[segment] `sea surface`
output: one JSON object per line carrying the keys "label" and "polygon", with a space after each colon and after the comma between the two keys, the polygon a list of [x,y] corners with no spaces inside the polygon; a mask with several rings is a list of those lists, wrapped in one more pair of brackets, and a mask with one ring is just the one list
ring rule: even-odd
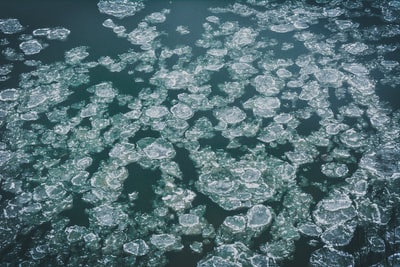
{"label": "sea surface", "polygon": [[83,0],[1,0],[0,5],[0,210],[0,266],[166,266],[170,267],[211,266],[375,266],[400,266],[400,1],[372,1],[186,0]]}

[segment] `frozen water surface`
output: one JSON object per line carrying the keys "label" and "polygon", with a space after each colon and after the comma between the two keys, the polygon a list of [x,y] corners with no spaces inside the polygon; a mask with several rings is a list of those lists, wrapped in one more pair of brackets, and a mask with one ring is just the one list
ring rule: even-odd
{"label": "frozen water surface", "polygon": [[[15,0],[0,4],[0,208],[0,262],[5,266],[289,266],[397,266],[399,261],[400,134],[399,67],[400,1],[254,1],[154,1],[98,0],[62,5],[40,0],[31,5]],[[35,16],[28,16],[21,7],[26,5]]]}

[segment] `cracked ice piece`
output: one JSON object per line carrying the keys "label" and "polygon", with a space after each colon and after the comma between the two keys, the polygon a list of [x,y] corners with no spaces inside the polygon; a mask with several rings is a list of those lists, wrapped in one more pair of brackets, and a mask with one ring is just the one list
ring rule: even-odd
{"label": "cracked ice piece", "polygon": [[176,237],[170,234],[155,234],[151,236],[150,240],[151,244],[152,244],[158,248],[164,250],[162,249],[167,249],[175,245],[176,245],[177,241]]}
{"label": "cracked ice piece", "polygon": [[123,250],[127,253],[131,254],[135,256],[141,256],[145,255],[149,252],[149,248],[145,241],[141,239],[138,239],[131,242],[125,243],[123,246]]}
{"label": "cracked ice piece", "polygon": [[13,34],[21,31],[24,29],[23,27],[18,20],[19,19],[9,18],[7,19],[0,19],[0,31],[4,33],[5,34]]}
{"label": "cracked ice piece", "polygon": [[142,1],[138,1],[120,0],[109,1],[101,0],[97,5],[100,12],[109,15],[117,17],[121,19],[126,17],[135,15],[137,12],[144,8],[144,5]]}
{"label": "cracked ice piece", "polygon": [[215,117],[219,120],[224,122],[228,124],[234,124],[238,123],[242,121],[246,118],[246,114],[239,108],[234,106],[235,107],[227,107],[219,110],[215,112]]}
{"label": "cracked ice piece", "polygon": [[138,147],[142,148],[144,153],[148,158],[153,159],[159,160],[162,159],[172,158],[174,157],[176,153],[172,145],[172,144],[161,138],[156,139],[152,138],[144,138],[138,141]]}
{"label": "cracked ice piece", "polygon": [[38,41],[34,39],[26,41],[25,41],[20,44],[19,46],[22,51],[23,51],[25,55],[31,55],[38,54],[43,48],[42,44]]}
{"label": "cracked ice piece", "polygon": [[337,250],[333,248],[328,247],[324,247],[313,252],[310,259],[310,264],[311,266],[320,267],[347,267],[354,266],[354,259],[352,255],[342,251]]}
{"label": "cracked ice piece", "polygon": [[259,204],[260,205],[256,205],[249,209],[247,213],[248,227],[252,228],[256,228],[263,227],[269,225],[272,219],[272,215],[270,209],[267,207],[263,205]]}

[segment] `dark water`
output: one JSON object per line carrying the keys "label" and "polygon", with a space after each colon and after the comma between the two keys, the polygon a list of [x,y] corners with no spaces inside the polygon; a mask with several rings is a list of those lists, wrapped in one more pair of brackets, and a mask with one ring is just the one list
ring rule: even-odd
{"label": "dark water", "polygon": [[[17,18],[25,28],[24,33],[31,33],[34,29],[63,26],[71,31],[66,41],[46,40],[49,46],[36,55],[31,55],[29,59],[40,60],[44,65],[64,60],[64,52],[78,46],[88,46],[89,56],[86,61],[95,61],[104,56],[116,58],[130,49],[141,51],[124,38],[117,38],[113,31],[101,25],[110,16],[100,13],[97,7],[98,1],[46,0],[1,0],[0,5],[0,18]],[[176,1],[148,0],[145,9],[134,16],[121,19],[113,18],[115,23],[124,25],[128,32],[137,27],[146,15],[166,8],[171,9],[166,21],[157,25],[157,31],[169,33],[160,37],[162,47],[155,51],[160,54],[161,49],[185,45],[192,47],[192,60],[203,55],[207,50],[196,45],[196,41],[203,37],[205,17],[210,16],[209,7],[224,6],[235,1],[214,1],[208,0]],[[129,203],[129,194],[136,191],[140,194],[133,207],[129,207],[130,220],[137,213],[151,213],[154,208],[155,199],[159,198],[154,191],[160,181],[161,173],[157,168],[146,169],[135,162],[126,166],[129,175],[123,184],[123,189],[117,201],[123,205]],[[247,213],[247,208],[229,211],[223,209],[206,195],[197,191],[195,184],[200,173],[199,169],[191,159],[187,149],[175,146],[176,155],[173,160],[177,162],[182,173],[181,186],[197,193],[192,203],[193,207],[203,205],[207,208],[203,217],[218,230],[226,217]],[[137,84],[134,80],[137,76],[128,75],[129,67],[120,72],[111,72],[101,66],[89,70],[90,82],[73,89],[73,94],[64,102],[58,105],[67,107],[81,101],[89,103],[91,95],[86,92],[86,87],[109,80],[119,93],[137,97],[141,89],[146,88],[155,89],[154,85],[147,82],[152,73],[141,75],[146,82]],[[344,179],[329,180],[321,172],[321,165],[325,163],[319,156],[314,162],[302,165],[296,173],[296,183],[305,192],[312,196],[314,203],[310,210],[332,190],[345,183]],[[17,253],[9,246],[0,249],[0,266],[17,266],[6,264],[16,255],[22,260],[28,260],[32,244],[42,244],[41,238],[57,227],[48,222],[44,222],[19,233],[17,240],[9,239],[18,246]],[[389,266],[398,266],[386,261],[386,257],[394,253],[398,253],[398,243],[388,247],[384,253],[370,253],[362,254],[361,251],[368,250],[367,235],[368,227],[374,228],[373,224],[356,228],[352,242],[340,249],[354,255],[356,266],[369,266],[383,260]],[[194,241],[203,241],[201,235],[182,237],[182,244],[186,247],[180,251],[166,253],[169,267],[194,266],[217,247],[212,241],[204,246],[202,253],[195,254],[187,247]],[[223,150],[233,158],[239,159],[260,142],[254,137],[244,137],[239,140],[243,147],[235,148],[226,148],[230,140],[217,132],[214,137],[198,140],[201,148],[210,147],[215,150]],[[95,206],[90,203],[85,202],[81,193],[74,192],[72,206],[58,214],[57,220],[68,219],[66,227],[75,225],[89,227],[91,221],[88,211]],[[310,246],[311,238],[303,236],[295,242],[296,249],[292,256],[280,262],[279,266],[291,267],[308,265],[311,254],[325,245],[320,240]],[[383,84],[376,83],[376,95],[389,111],[389,115],[397,114],[400,106],[400,92],[396,83]],[[307,52],[302,42],[291,39],[292,35],[271,32],[269,38],[275,38],[279,44],[292,41],[295,48],[285,52],[275,47],[272,52],[276,58],[296,60],[298,56]],[[312,116],[301,121],[296,129],[298,136],[307,137],[321,127],[321,117],[314,112]],[[13,62],[14,66],[10,79],[1,83],[0,89],[19,87],[20,74],[32,71],[33,67],[29,67],[20,62]],[[226,96],[217,86],[230,78],[227,69],[222,69],[209,79],[209,84],[212,89],[211,96]],[[266,154],[285,160],[285,153],[294,149],[290,141],[279,145],[265,147]],[[330,87],[329,96],[332,110],[337,114],[340,108],[354,100],[349,94],[342,98],[335,96],[336,89]],[[92,153],[93,163],[87,170],[92,175],[109,157],[110,145],[100,152]],[[133,144],[146,137],[158,138],[161,134],[147,127],[138,131],[130,140]],[[258,253],[260,245],[272,241],[269,227],[265,232],[251,242],[251,249]],[[229,14],[216,15],[223,21],[237,20],[241,27],[251,26],[254,20]],[[115,100],[109,106],[107,113],[110,117],[129,111]],[[348,162],[350,177],[357,169],[364,150],[352,153],[353,162]],[[353,18],[363,27],[370,25],[386,25],[382,18],[373,18],[377,21],[361,17]],[[369,41],[372,45],[385,44],[398,45],[400,41],[399,34],[392,37]],[[232,105],[241,105],[256,94],[254,87],[248,86],[244,94]],[[199,116],[207,116],[215,127],[218,123],[211,111],[201,111],[188,121],[191,127]],[[309,32],[329,35],[325,25],[326,21],[322,20],[310,27]],[[4,189],[2,184],[0,188],[2,208],[17,195]],[[278,200],[266,200],[263,204],[272,207],[276,215],[283,210],[282,203]],[[55,266],[68,260],[58,260],[53,258],[48,261],[44,260],[34,262],[43,266]],[[399,209],[394,205],[393,217],[389,219],[388,228],[392,229],[398,225],[398,215],[394,212]],[[1,38],[7,37],[13,47],[19,47],[18,34],[6,36],[2,33]],[[178,25],[186,25],[190,30],[190,35],[180,35],[175,30]],[[395,51],[384,55],[385,60],[400,61],[399,52]],[[169,100],[176,99],[178,93],[170,90],[165,105],[171,107]],[[294,110],[290,100],[282,100],[282,109]],[[44,117],[38,123],[50,128],[55,126]],[[145,267],[147,258],[138,257],[136,265]],[[386,75],[377,69],[372,78],[378,80]],[[298,109],[306,108],[308,104],[300,100],[295,104]],[[363,119],[350,118],[348,124],[352,127]],[[91,121],[87,118],[82,120],[80,126],[90,127]],[[260,121],[263,126],[269,125],[273,120],[264,118]],[[167,63],[170,67],[176,64],[177,58],[171,57]],[[371,5],[371,1],[366,1],[365,8],[380,11]],[[32,183],[24,185],[28,191],[39,184]],[[321,6],[323,1],[309,1],[308,4]],[[321,148],[320,155],[331,153],[329,149]],[[3,55],[0,55],[0,65],[8,63]],[[1,129],[1,139],[6,132],[4,124]],[[278,8],[284,1],[273,1]],[[26,166],[29,170],[35,162],[29,162]],[[325,179],[324,186],[314,185]],[[391,74],[394,78],[400,72],[397,66],[397,72]],[[368,132],[373,133],[374,129],[368,125]],[[297,66],[293,66],[292,73],[298,71]],[[282,200],[285,196],[285,192],[279,192]],[[83,259],[88,264],[94,264],[89,259]],[[382,228],[372,231],[378,231],[384,236]],[[333,138],[333,143],[340,143],[337,139]],[[27,121],[27,126],[30,130],[32,126]],[[307,181],[305,185],[301,185],[303,181]],[[369,191],[375,190],[370,186]],[[121,262],[127,263],[129,259]]]}

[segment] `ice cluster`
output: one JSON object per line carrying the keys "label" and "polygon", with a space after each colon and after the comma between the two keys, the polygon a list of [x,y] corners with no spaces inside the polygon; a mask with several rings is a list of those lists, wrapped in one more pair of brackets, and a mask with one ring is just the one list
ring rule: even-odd
{"label": "ice cluster", "polygon": [[[216,1],[200,10],[192,21],[181,20],[176,11],[182,12],[182,1],[153,1],[100,0],[95,8],[103,19],[102,30],[111,32],[130,49],[107,55],[97,55],[87,46],[72,47],[62,53],[64,60],[45,64],[30,57],[40,58],[48,45],[57,46],[52,40],[67,41],[71,32],[65,27],[30,29],[20,23],[19,18],[0,18],[1,47],[0,83],[0,261],[2,266],[289,266],[400,266],[400,145],[399,74],[400,2],[395,0],[371,1],[256,1]],[[179,262],[183,258],[191,262]]]}

